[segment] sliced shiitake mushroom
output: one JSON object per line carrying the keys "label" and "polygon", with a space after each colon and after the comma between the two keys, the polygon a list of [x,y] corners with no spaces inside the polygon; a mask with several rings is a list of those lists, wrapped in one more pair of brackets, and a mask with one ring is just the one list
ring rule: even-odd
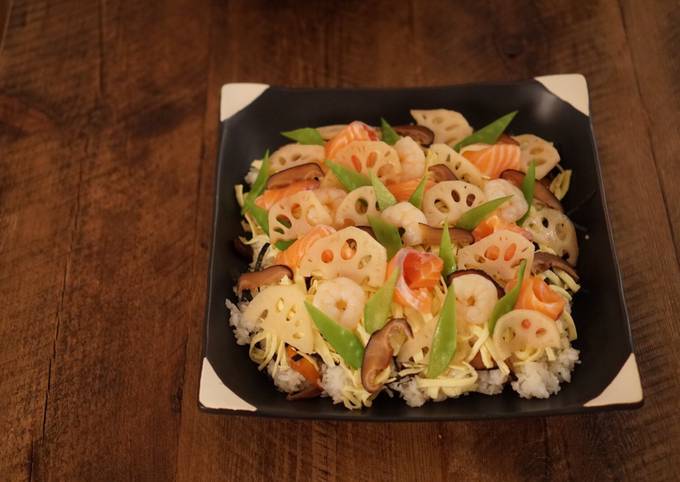
{"label": "sliced shiitake mushroom", "polygon": [[404,137],[409,136],[420,145],[427,146],[431,145],[434,140],[434,134],[432,130],[424,126],[416,125],[402,125],[398,126],[394,126],[393,128],[395,132]]}
{"label": "sliced shiitake mushroom", "polygon": [[482,357],[481,352],[478,351],[476,355],[474,356],[470,362],[469,362],[471,366],[477,370],[488,370],[497,366],[495,362],[493,362],[493,366],[490,368],[485,366]]}
{"label": "sliced shiitake mushroom", "polygon": [[534,258],[531,270],[533,274],[537,274],[551,268],[556,268],[564,271],[577,281],[579,280],[578,274],[572,265],[562,258],[553,254],[539,251],[534,254]]}
{"label": "sliced shiitake mushroom", "polygon": [[392,319],[382,328],[372,334],[365,349],[362,363],[361,374],[362,384],[367,391],[374,393],[381,389],[382,384],[376,382],[376,377],[384,370],[388,367],[393,357],[407,339],[413,337],[410,326],[406,320],[402,318]]}
{"label": "sliced shiitake mushroom", "polygon": [[457,277],[469,274],[473,274],[481,276],[493,283],[497,290],[498,298],[500,298],[505,295],[505,290],[489,275],[485,272],[481,270],[477,269],[465,269],[463,270],[455,271],[448,276],[447,280],[447,284],[451,284],[452,280]]}
{"label": "sliced shiitake mushroom", "polygon": [[286,398],[291,401],[300,400],[318,397],[322,392],[322,388],[317,385],[307,382],[305,382],[301,389],[297,392],[288,394]]}
{"label": "sliced shiitake mushroom", "polygon": [[[443,229],[435,227],[422,223],[418,223],[422,240],[422,244],[439,245]],[[474,238],[470,231],[459,228],[449,228],[449,231],[452,242],[460,246],[468,245],[474,243]]]}
{"label": "sliced shiitake mushroom", "polygon": [[449,181],[454,180],[458,180],[457,176],[444,164],[436,164],[429,167],[428,169],[432,174],[435,182]]}
{"label": "sliced shiitake mushroom", "polygon": [[252,246],[246,244],[242,241],[240,237],[236,237],[233,241],[233,245],[234,249],[239,256],[248,262],[252,261],[253,255],[253,251]]}
{"label": "sliced shiitake mushroom", "polygon": [[237,288],[239,292],[246,290],[252,290],[267,285],[275,284],[277,283],[286,276],[292,279],[293,277],[293,272],[288,266],[282,265],[274,265],[259,271],[249,272],[241,274],[238,281]]}
{"label": "sliced shiitake mushroom", "polygon": [[[563,212],[563,208],[560,202],[549,189],[544,182],[535,182],[534,193],[534,198],[544,204],[548,207]],[[500,177],[510,182],[516,186],[521,188],[521,185],[524,179],[524,173],[520,171],[510,169],[502,172]]]}
{"label": "sliced shiitake mushroom", "polygon": [[295,182],[306,180],[315,180],[319,181],[325,175],[318,163],[310,162],[282,170],[270,176],[266,184],[267,189],[282,188],[287,186]]}

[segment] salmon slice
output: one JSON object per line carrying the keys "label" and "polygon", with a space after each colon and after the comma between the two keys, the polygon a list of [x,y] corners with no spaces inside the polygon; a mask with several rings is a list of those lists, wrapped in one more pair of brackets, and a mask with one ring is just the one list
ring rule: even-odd
{"label": "salmon slice", "polygon": [[549,285],[543,281],[540,277],[533,276],[526,279],[522,285],[515,309],[527,309],[540,312],[555,320],[559,317],[566,303],[565,299],[561,295],[550,289]]}
{"label": "salmon slice", "polygon": [[334,233],[335,229],[326,225],[316,225],[309,231],[294,242],[285,250],[280,252],[276,257],[275,264],[286,265],[294,271],[297,269],[302,258],[315,242]]}
{"label": "salmon slice", "polygon": [[[419,179],[413,179],[413,180],[391,183],[386,186],[399,202],[407,201],[416,189],[421,180]],[[425,187],[425,191],[429,190],[434,184],[433,180],[427,179]]]}
{"label": "salmon slice", "polygon": [[509,230],[518,233],[525,237],[530,241],[532,241],[532,236],[530,232],[522,228],[516,224],[505,221],[495,214],[493,214],[478,224],[472,232],[475,242],[479,241],[485,237],[490,235],[499,230]]}
{"label": "salmon slice", "polygon": [[304,190],[311,190],[319,187],[319,181],[314,179],[309,179],[295,182],[285,187],[270,189],[267,190],[255,200],[255,204],[260,207],[269,210],[274,204],[283,199]]}
{"label": "salmon slice", "polygon": [[493,179],[497,179],[504,170],[509,169],[520,170],[520,149],[518,145],[507,143],[500,143],[478,150],[471,150],[465,151],[461,154],[472,163],[485,175]]}
{"label": "salmon slice", "polygon": [[337,152],[344,147],[354,141],[376,141],[379,139],[377,134],[374,129],[359,121],[353,121],[326,143],[325,148],[326,159],[333,159]]}
{"label": "salmon slice", "polygon": [[403,248],[397,252],[388,265],[387,276],[389,277],[395,269],[400,268],[400,272],[395,289],[395,301],[403,306],[409,306],[423,313],[429,312],[431,308],[432,296],[430,289],[436,285],[440,278],[443,267],[443,261],[438,256],[428,253],[419,252],[411,248]]}

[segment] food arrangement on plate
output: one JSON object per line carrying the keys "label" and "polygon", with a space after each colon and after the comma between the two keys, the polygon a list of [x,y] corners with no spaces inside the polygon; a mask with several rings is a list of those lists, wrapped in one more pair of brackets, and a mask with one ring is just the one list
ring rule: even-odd
{"label": "food arrangement on plate", "polygon": [[559,153],[549,141],[531,134],[511,136],[505,132],[517,112],[507,114],[474,132],[461,113],[444,109],[410,111],[416,124],[393,127],[383,119],[379,128],[355,120],[349,124],[299,129],[281,134],[294,141],[252,163],[244,185],[235,186],[236,198],[242,208],[244,235],[233,241],[236,249],[250,262],[250,271],[241,275],[235,288],[238,302],[226,301],[237,343],[249,346],[249,356],[291,400],[327,396],[351,410],[369,406],[378,395],[401,396],[412,407],[476,392],[496,396],[507,386],[523,398],[546,398],[560,390],[560,383],[569,382],[580,352],[571,346],[577,335],[570,304],[579,287],[576,269],[578,245],[574,226],[560,203],[569,188],[572,172],[561,167]]}

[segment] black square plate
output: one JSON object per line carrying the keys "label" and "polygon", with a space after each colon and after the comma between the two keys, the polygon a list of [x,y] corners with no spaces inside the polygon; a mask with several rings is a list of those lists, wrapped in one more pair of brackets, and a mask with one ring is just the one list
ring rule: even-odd
{"label": "black square plate", "polygon": [[[227,84],[222,88],[221,109],[221,140],[217,169],[213,243],[210,263],[203,362],[199,395],[200,406],[207,411],[287,417],[348,420],[456,420],[572,413],[611,408],[633,408],[641,406],[643,398],[605,203],[600,171],[590,119],[587,85],[584,76],[571,74],[548,76],[520,82],[427,88],[387,89],[300,89],[273,87],[261,84]],[[233,288],[236,278],[247,266],[232,252],[231,242],[240,232],[239,211],[232,186],[242,182],[252,159],[259,158],[267,147],[272,150],[287,142],[279,132],[300,127],[345,123],[357,119],[375,126],[383,116],[395,124],[412,122],[408,111],[412,109],[448,108],[461,112],[473,126],[479,127],[507,112],[519,110],[509,129],[512,134],[532,133],[554,142],[562,157],[562,165],[574,171],[571,189],[563,202],[574,223],[581,226],[579,268],[583,288],[574,299],[573,312],[579,336],[574,346],[581,351],[581,362],[575,369],[571,383],[564,383],[560,392],[548,399],[522,399],[509,389],[497,397],[474,394],[410,409],[401,399],[381,395],[370,409],[349,411],[326,398],[290,402],[249,359],[247,347],[237,345],[228,323],[227,297],[234,298]]]}

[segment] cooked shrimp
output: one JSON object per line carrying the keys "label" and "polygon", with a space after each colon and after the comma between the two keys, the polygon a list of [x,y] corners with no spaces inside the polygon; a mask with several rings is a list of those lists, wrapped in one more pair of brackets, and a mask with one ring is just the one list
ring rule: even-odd
{"label": "cooked shrimp", "polygon": [[400,177],[401,182],[413,179],[418,179],[422,178],[425,168],[425,155],[421,147],[410,137],[403,137],[393,145],[398,154],[401,164],[402,169]]}
{"label": "cooked shrimp", "polygon": [[520,170],[521,165],[520,158],[520,147],[516,145],[502,143],[485,147],[482,145],[474,145],[468,146],[461,151],[461,155],[467,159],[479,169],[485,175],[493,179],[498,178],[503,171],[507,169],[511,169]]}
{"label": "cooked shrimp", "polygon": [[328,210],[332,217],[335,217],[335,212],[347,194],[347,192],[341,189],[329,187],[325,187],[315,190],[314,192],[319,200]]}
{"label": "cooked shrimp", "polygon": [[350,330],[354,330],[359,322],[363,312],[366,299],[365,293],[361,286],[349,278],[339,277],[332,280],[324,282],[319,286],[313,300],[314,305],[331,318],[345,327]]}
{"label": "cooked shrimp", "polygon": [[478,274],[467,274],[456,277],[453,281],[457,303],[455,308],[460,319],[470,324],[481,325],[487,322],[491,314],[498,299],[498,291],[495,285],[488,279]]}
{"label": "cooked shrimp", "polygon": [[511,183],[503,179],[496,179],[486,182],[483,190],[488,201],[507,196],[512,196],[512,198],[504,203],[498,210],[499,216],[502,220],[509,222],[514,222],[521,218],[528,210],[528,204],[521,190]]}
{"label": "cooked shrimp", "polygon": [[402,238],[406,245],[413,246],[422,243],[422,238],[418,224],[421,223],[427,224],[427,220],[423,212],[408,202],[401,202],[389,207],[382,212],[382,218],[389,223],[400,228],[404,228],[404,236]]}

